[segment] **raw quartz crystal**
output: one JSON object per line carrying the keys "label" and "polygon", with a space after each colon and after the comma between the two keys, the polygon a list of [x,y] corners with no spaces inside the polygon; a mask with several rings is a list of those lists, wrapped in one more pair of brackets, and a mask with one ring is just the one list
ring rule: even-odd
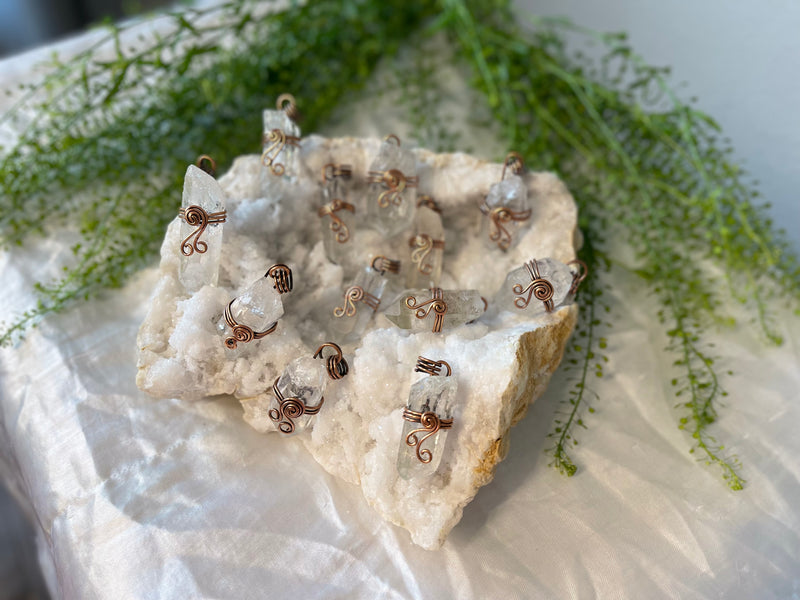
{"label": "raw quartz crystal", "polygon": [[[276,385],[282,396],[282,401],[274,393],[270,405],[269,416],[278,431],[285,435],[293,435],[306,429],[314,415],[322,400],[327,380],[325,361],[314,359],[310,357],[302,357],[294,360],[287,366],[278,380]],[[307,413],[310,408],[313,414]]]}
{"label": "raw quartz crystal", "polygon": [[570,302],[574,296],[568,292],[573,284],[574,275],[569,266],[551,258],[535,259],[539,276],[542,281],[534,281],[531,277],[531,273],[525,265],[513,269],[507,276],[503,284],[496,294],[492,304],[495,311],[510,311],[515,312],[524,311],[527,316],[532,316],[547,312],[547,306],[541,299],[549,297],[552,304],[552,310],[556,310],[561,306]]}
{"label": "raw quartz crystal", "polygon": [[330,316],[332,322],[331,329],[337,339],[345,343],[349,343],[360,339],[377,308],[365,303],[364,300],[372,301],[366,294],[373,296],[379,303],[387,284],[386,275],[368,266],[357,273],[356,277],[350,286],[346,287],[341,298]]}
{"label": "raw quartz crystal", "polygon": [[[399,178],[393,178],[390,172],[383,182],[369,182],[366,196],[368,224],[386,237],[391,237],[409,228],[413,219],[416,205],[416,168],[414,154],[408,149],[402,147],[393,137],[383,140],[377,156],[370,166],[370,177],[378,177],[380,173],[385,173],[393,171],[399,172]],[[398,186],[394,189],[386,183],[391,180],[397,181]]]}
{"label": "raw quartz crystal", "polygon": [[[246,288],[241,295],[234,299],[231,308],[231,315],[237,324],[249,327],[256,333],[264,331],[269,328],[283,316],[284,310],[281,295],[275,287],[275,283],[269,275],[265,275]],[[258,344],[260,340],[255,339],[245,343],[238,343],[235,348],[226,347],[227,356],[232,357],[238,356],[244,348]],[[218,328],[222,336],[221,342],[233,335],[232,329],[226,322],[223,315],[218,322]]]}
{"label": "raw quartz crystal", "polygon": [[[403,329],[409,329],[413,332],[426,331],[433,331],[437,314],[435,301],[430,289],[406,290],[398,300],[390,306],[384,314],[392,323]],[[443,290],[442,300],[446,305],[446,311],[443,316],[441,331],[454,328],[474,320],[481,316],[485,309],[485,304],[478,290]]]}
{"label": "raw quartz crystal", "polygon": [[482,213],[481,224],[481,237],[486,245],[493,249],[499,248],[504,251],[516,245],[521,237],[521,230],[530,224],[530,204],[527,193],[527,186],[521,176],[514,174],[509,174],[502,181],[492,184],[481,208]]}
{"label": "raw quartz crystal", "polygon": [[[187,223],[186,218],[179,218],[181,222],[180,228],[181,246],[179,269],[179,279],[186,291],[192,293],[207,285],[215,286],[217,282],[222,248],[223,223],[208,223],[205,228]],[[193,206],[200,207],[207,215],[225,211],[225,195],[219,184],[213,177],[194,165],[189,165],[185,175],[181,208],[188,212]]]}
{"label": "raw quartz crystal", "polygon": [[322,192],[323,204],[319,212],[324,249],[328,258],[332,263],[340,265],[344,263],[346,256],[353,251],[353,236],[355,232],[355,208],[350,200],[349,186],[344,178],[336,176],[324,183]]}
{"label": "raw quartz crystal", "polygon": [[[448,428],[440,429],[425,440],[425,436],[431,431],[425,429],[421,423],[404,420],[397,460],[397,469],[400,476],[405,479],[419,478],[430,476],[437,470],[444,452]],[[407,406],[411,410],[422,413],[433,412],[440,419],[452,419],[457,389],[457,383],[454,377],[440,375],[436,376],[427,376],[411,386]],[[409,437],[414,431],[416,440],[413,446],[408,444]],[[418,452],[423,459],[427,458],[425,450],[430,452],[430,461],[426,463],[421,461]]]}
{"label": "raw quartz crystal", "polygon": [[[281,143],[281,136],[301,137],[300,127],[283,110],[265,109],[263,113],[263,135],[262,158],[263,168],[261,172],[261,190],[265,197],[272,197],[278,195],[282,195],[286,184],[295,182],[300,171],[298,148],[290,143]],[[271,158],[271,165],[266,164]]]}
{"label": "raw quartz crystal", "polygon": [[406,282],[407,288],[438,287],[442,274],[445,233],[441,217],[437,212],[426,206],[420,206],[417,210],[414,220],[414,235],[409,239],[410,257],[409,264],[407,268]]}

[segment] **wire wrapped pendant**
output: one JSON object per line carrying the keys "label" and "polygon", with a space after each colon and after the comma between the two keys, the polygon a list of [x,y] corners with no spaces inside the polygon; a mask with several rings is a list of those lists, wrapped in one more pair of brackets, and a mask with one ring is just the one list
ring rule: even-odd
{"label": "wire wrapped pendant", "polygon": [[284,178],[289,181],[294,181],[299,173],[299,166],[298,153],[301,133],[297,123],[299,119],[299,113],[294,97],[290,94],[281,94],[276,101],[276,109],[267,109],[263,111],[262,163],[265,168],[262,180],[262,185],[265,196],[278,191],[281,179]]}
{"label": "wire wrapped pendant", "polygon": [[551,258],[532,259],[509,273],[492,303],[496,311],[510,311],[515,312],[524,311],[526,315],[533,315],[552,312],[572,301],[580,284],[587,275],[586,265],[582,261],[574,260],[566,264]]}
{"label": "wire wrapped pendant", "polygon": [[[479,208],[482,215],[482,238],[486,240],[490,247],[506,251],[519,241],[519,231],[521,226],[530,219],[532,213],[527,195],[527,186],[523,179],[524,169],[524,163],[521,156],[514,152],[510,152],[505,159],[500,182],[493,184]],[[507,174],[509,167],[511,172]]]}
{"label": "wire wrapped pendant", "polygon": [[367,176],[368,187],[366,200],[369,225],[387,237],[391,237],[408,228],[413,218],[416,206],[416,190],[418,182],[414,154],[402,147],[399,139],[394,134],[386,137],[381,145],[378,155],[370,166]]}

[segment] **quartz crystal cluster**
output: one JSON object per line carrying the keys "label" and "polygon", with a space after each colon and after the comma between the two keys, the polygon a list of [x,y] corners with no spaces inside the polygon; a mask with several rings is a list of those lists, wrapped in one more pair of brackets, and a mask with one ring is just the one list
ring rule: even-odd
{"label": "quartz crystal cluster", "polygon": [[[542,392],[560,360],[578,312],[572,301],[581,271],[573,265],[577,214],[572,198],[554,174],[522,172],[514,161],[499,166],[462,154],[437,154],[403,145],[393,135],[385,140],[300,136],[291,101],[265,113],[263,155],[239,157],[219,183],[194,166],[187,171],[183,207],[199,206],[208,214],[227,212],[227,221],[207,224],[202,234],[180,216],[167,229],[152,304],[138,335],[138,386],[155,397],[192,399],[231,393],[242,402],[245,420],[259,431],[295,436],[328,472],[360,486],[365,498],[385,519],[408,530],[414,542],[428,549],[440,546],[479,487],[487,483],[508,449],[508,431]],[[260,277],[265,265],[289,262],[298,279],[290,302],[284,303],[278,283],[288,278]],[[453,374],[428,374],[413,382],[408,369],[419,356],[445,356]],[[351,177],[320,177],[328,165],[350,165]],[[184,241],[208,244],[205,252],[182,253]],[[238,339],[231,324],[252,330],[253,340]],[[337,236],[335,215],[347,229],[345,244]],[[342,353],[352,357],[349,376],[347,370]]]}

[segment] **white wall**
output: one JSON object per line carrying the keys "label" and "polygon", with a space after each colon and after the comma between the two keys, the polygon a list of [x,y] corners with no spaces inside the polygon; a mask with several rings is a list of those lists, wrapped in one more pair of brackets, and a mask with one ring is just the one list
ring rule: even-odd
{"label": "white wall", "polygon": [[698,108],[713,116],[731,139],[740,162],[760,183],[759,187],[765,199],[772,203],[774,220],[785,229],[796,251],[800,251],[800,2],[793,0],[664,0],[515,0],[519,10],[542,15],[564,15],[579,24],[601,31],[626,31],[633,47],[649,64],[673,66],[674,81],[688,84],[681,92],[685,98],[699,97]]}

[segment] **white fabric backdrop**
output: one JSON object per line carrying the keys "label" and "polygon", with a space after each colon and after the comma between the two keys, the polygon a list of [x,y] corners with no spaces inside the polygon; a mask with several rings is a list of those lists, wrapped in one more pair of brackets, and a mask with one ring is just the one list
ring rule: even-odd
{"label": "white fabric backdrop", "polygon": [[[562,372],[513,433],[510,453],[491,484],[482,489],[440,552],[429,552],[412,545],[406,532],[380,520],[362,499],[359,489],[327,475],[295,441],[256,434],[242,420],[239,404],[223,397],[195,403],[153,400],[135,389],[135,338],[156,273],[143,271],[126,288],[46,321],[17,348],[0,350],[0,457],[3,478],[24,493],[41,534],[45,567],[55,598],[505,598],[800,598],[800,445],[797,391],[800,386],[800,322],[776,306],[788,342],[781,348],[766,347],[757,332],[745,326],[719,333],[720,369],[732,368],[736,375],[725,380],[731,394],[715,430],[744,463],[745,491],[729,492],[716,472],[703,467],[687,451],[691,440],[677,429],[669,378],[673,357],[661,351],[663,337],[652,300],[633,290],[636,282],[623,272],[615,274],[613,328],[608,337],[611,360],[606,377],[595,384],[599,397],[573,455],[582,470],[570,480],[549,468],[543,451],[559,399],[565,397],[568,381]],[[0,254],[4,314],[32,304],[31,283],[57,272],[72,240],[65,234],[47,239],[32,248]],[[0,80],[24,69],[20,62],[0,64]]]}

